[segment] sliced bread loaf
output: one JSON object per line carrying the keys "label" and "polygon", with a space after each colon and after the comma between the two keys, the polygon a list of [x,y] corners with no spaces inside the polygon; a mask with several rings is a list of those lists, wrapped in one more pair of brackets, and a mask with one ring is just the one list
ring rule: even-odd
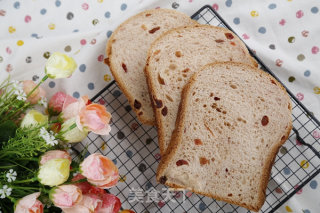
{"label": "sliced bread loaf", "polygon": [[155,9],[142,12],[130,18],[119,26],[113,33],[108,42],[106,51],[108,58],[107,62],[113,75],[119,86],[128,99],[131,106],[136,113],[139,120],[143,123],[151,125],[155,123],[154,115],[144,73],[144,69],[147,56],[147,52],[152,42],[164,32],[170,29],[182,26],[190,25],[194,25],[197,23],[185,14],[173,10],[165,9]]}
{"label": "sliced bread loaf", "polygon": [[217,61],[236,61],[256,65],[256,63],[249,54],[247,49],[240,39],[230,31],[224,28],[204,25],[199,26],[183,27],[171,30],[165,33],[154,42],[149,50],[147,63],[145,71],[147,78],[150,94],[153,101],[158,130],[159,144],[161,154],[164,154],[167,147],[170,141],[172,132],[173,132],[181,96],[181,91],[192,75],[204,65]]}
{"label": "sliced bread loaf", "polygon": [[254,67],[239,63],[225,62],[207,65],[198,73],[194,75],[184,89],[175,131],[166,154],[158,167],[157,180],[162,183],[172,187],[186,188],[195,192],[247,208],[257,212],[262,206],[265,200],[265,193],[273,162],[280,147],[287,139],[292,126],[291,111],[291,103],[288,95],[280,83],[268,74]]}

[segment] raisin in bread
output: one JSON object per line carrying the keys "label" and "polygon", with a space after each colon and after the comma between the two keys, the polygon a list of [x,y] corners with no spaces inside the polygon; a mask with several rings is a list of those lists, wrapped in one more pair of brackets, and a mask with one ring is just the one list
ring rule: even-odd
{"label": "raisin in bread", "polygon": [[262,206],[265,200],[265,193],[273,162],[280,147],[287,139],[292,126],[290,98],[280,83],[268,74],[254,67],[240,63],[228,62],[207,65],[198,73],[194,75],[184,89],[175,131],[167,152],[159,166],[157,176],[158,181],[172,187],[186,188],[195,192],[247,208],[251,210],[258,211]]}
{"label": "raisin in bread", "polygon": [[136,113],[139,120],[143,123],[151,125],[155,123],[154,115],[144,73],[144,69],[147,56],[147,52],[152,42],[164,32],[170,29],[182,26],[190,25],[194,25],[197,23],[185,14],[173,10],[165,9],[155,9],[142,12],[130,18],[119,26],[113,33],[108,42],[106,51],[108,58],[107,62],[113,75],[119,86],[128,99],[131,106]]}
{"label": "raisin in bread", "polygon": [[204,65],[217,61],[236,61],[256,65],[256,63],[250,56],[246,47],[238,37],[230,31],[224,28],[204,25],[185,27],[171,30],[165,33],[154,42],[149,50],[147,64],[145,69],[149,90],[154,107],[158,130],[159,144],[161,154],[164,154],[167,147],[170,141],[171,135],[174,128],[182,89],[191,76]]}

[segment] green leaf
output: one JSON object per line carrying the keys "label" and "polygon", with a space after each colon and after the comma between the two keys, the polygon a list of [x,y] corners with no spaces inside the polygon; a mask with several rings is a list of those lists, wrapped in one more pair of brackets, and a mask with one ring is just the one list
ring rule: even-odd
{"label": "green leaf", "polygon": [[17,128],[16,124],[12,121],[10,120],[8,120],[0,124],[0,145],[1,143],[1,142],[5,142],[9,140],[9,138],[11,138],[15,136],[15,133]]}

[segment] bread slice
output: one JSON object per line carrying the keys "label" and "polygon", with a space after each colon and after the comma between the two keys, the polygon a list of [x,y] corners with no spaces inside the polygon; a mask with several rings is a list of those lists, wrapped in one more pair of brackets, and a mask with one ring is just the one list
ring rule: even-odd
{"label": "bread slice", "polygon": [[236,61],[256,65],[256,63],[249,54],[245,46],[237,36],[230,31],[224,28],[205,25],[185,27],[171,30],[165,33],[154,42],[149,50],[146,68],[146,73],[150,94],[153,100],[158,130],[159,144],[161,154],[164,154],[170,141],[172,132],[174,128],[182,90],[184,86],[195,72],[205,65],[217,61]]}
{"label": "bread slice", "polygon": [[138,118],[142,123],[151,125],[155,124],[155,120],[145,76],[143,71],[145,66],[147,56],[147,52],[152,42],[164,32],[173,28],[189,25],[193,25],[198,24],[187,15],[174,10],[164,9],[154,9],[142,12],[130,18],[120,25],[113,33],[108,42],[106,51],[108,58],[107,62],[113,75],[119,86],[128,99],[131,106],[136,113]]}
{"label": "bread slice", "polygon": [[189,189],[197,193],[244,207],[257,212],[264,203],[266,189],[273,163],[280,146],[287,140],[292,126],[290,98],[280,83],[268,74],[252,66],[240,63],[230,62],[208,64],[198,73],[194,75],[184,89],[175,130],[168,150],[158,168],[157,179],[160,183],[173,187]]}

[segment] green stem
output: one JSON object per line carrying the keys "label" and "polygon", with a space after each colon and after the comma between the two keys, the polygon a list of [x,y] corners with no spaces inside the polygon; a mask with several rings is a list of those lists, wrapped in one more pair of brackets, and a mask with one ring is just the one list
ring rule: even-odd
{"label": "green stem", "polygon": [[39,188],[33,187],[18,186],[16,186],[12,185],[14,186],[11,185],[12,188],[17,189],[23,189],[28,190],[26,189],[35,190],[39,190]]}
{"label": "green stem", "polygon": [[58,139],[63,139],[61,138],[63,134],[75,128],[76,127],[77,127],[76,123],[75,123],[73,124],[69,127],[69,128],[64,131],[60,131],[56,137]]}
{"label": "green stem", "polygon": [[29,171],[30,172],[34,173],[34,171],[16,162],[11,160],[8,161],[15,164],[18,166],[20,166],[20,167],[25,169]]}
{"label": "green stem", "polygon": [[9,198],[12,203],[16,203],[17,200],[15,198],[8,196],[6,197]]}
{"label": "green stem", "polygon": [[47,78],[48,80],[48,75],[45,75],[42,79],[36,86],[37,87],[35,87],[27,94],[27,98],[42,84]]}
{"label": "green stem", "polygon": [[23,180],[18,181],[20,180],[18,180],[14,181],[15,185],[17,183],[23,183],[34,182],[38,179],[36,177],[32,177],[34,178]]}

